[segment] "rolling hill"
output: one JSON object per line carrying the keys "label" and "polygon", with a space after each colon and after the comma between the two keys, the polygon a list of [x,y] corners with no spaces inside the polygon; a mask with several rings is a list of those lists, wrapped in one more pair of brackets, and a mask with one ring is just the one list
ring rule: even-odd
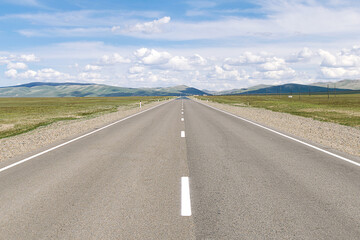
{"label": "rolling hill", "polygon": [[345,89],[360,90],[360,80],[340,80],[342,81],[334,82],[321,82],[310,84],[313,86],[327,87],[327,84],[328,86],[333,88],[335,86],[340,89]]}
{"label": "rolling hill", "polygon": [[[326,93],[329,89],[326,87],[315,86],[309,85],[296,84],[290,83],[291,84],[286,84],[275,86],[270,86],[268,87],[255,90],[247,91],[240,93],[241,94],[280,94],[278,93],[284,94],[288,94],[307,93],[305,94],[312,93]],[[342,89],[336,88],[336,91],[354,91],[351,89]],[[334,91],[334,88],[330,88],[329,91]]]}
{"label": "rolling hill", "polygon": [[202,95],[206,93],[197,89],[183,85],[173,87],[159,88],[125,88],[106,85],[83,83],[85,84],[77,83],[57,83],[35,82],[26,84],[0,88],[0,97],[106,97],[129,96],[169,96],[192,95]]}
{"label": "rolling hill", "polygon": [[209,93],[207,94],[218,95],[233,95],[240,94],[246,92],[253,91],[264,88],[269,87],[272,85],[259,84],[248,88],[235,89],[220,91],[213,91],[201,90],[203,91]]}

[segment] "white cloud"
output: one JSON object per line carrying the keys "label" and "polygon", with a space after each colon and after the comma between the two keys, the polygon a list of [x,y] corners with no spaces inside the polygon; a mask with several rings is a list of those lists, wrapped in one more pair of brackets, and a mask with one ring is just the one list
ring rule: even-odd
{"label": "white cloud", "polygon": [[253,78],[260,79],[267,79],[272,80],[281,79],[292,80],[295,76],[296,78],[296,71],[290,68],[286,68],[288,69],[269,71],[262,72],[258,71],[255,71],[252,75]]}
{"label": "white cloud", "polygon": [[27,54],[22,54],[18,59],[22,61],[29,62],[36,62],[40,60],[33,54],[31,54],[25,55]]}
{"label": "white cloud", "polygon": [[67,81],[72,78],[71,77],[70,75],[66,73],[62,73],[51,68],[45,68],[37,71],[29,70],[28,70],[24,72],[19,72],[15,69],[11,69],[5,72],[5,75],[10,78],[21,79],[27,79],[46,82],[49,81]]}
{"label": "white cloud", "polygon": [[8,62],[7,69],[21,69],[19,70],[27,69],[28,67],[25,63],[19,62],[14,63],[10,62],[9,64]]}
{"label": "white cloud", "polygon": [[126,77],[131,81],[131,82],[144,84],[143,85],[143,86],[148,87],[154,87],[153,83],[154,84],[158,84],[155,86],[159,86],[159,84],[164,84],[162,83],[171,84],[180,84],[179,80],[178,79],[174,74],[176,75],[176,72],[167,70],[158,70],[155,72],[151,71],[147,71],[131,74]]}
{"label": "white cloud", "polygon": [[203,66],[207,64],[207,60],[203,57],[198,54],[195,54],[189,58],[190,64],[193,65],[198,65]]}
{"label": "white cloud", "polygon": [[[8,69],[13,68],[19,69],[23,69],[27,68],[26,64],[22,62],[35,62],[39,61],[39,57],[38,59],[34,54],[25,55],[27,54],[17,55],[13,54],[9,54],[5,56],[0,56],[0,64],[8,64]],[[15,62],[17,63],[14,63]]]}
{"label": "white cloud", "polygon": [[319,54],[322,58],[323,59],[321,65],[321,66],[328,67],[351,67],[360,66],[360,53],[358,53],[358,51],[357,47],[352,48],[354,49],[349,50],[345,49],[335,54],[333,54],[327,51],[319,49]]}
{"label": "white cloud", "polygon": [[243,77],[247,74],[243,71],[241,75],[238,70],[226,70],[222,67],[217,65],[215,65],[212,73],[209,75],[211,78],[231,81],[232,80],[240,81],[244,79]]}
{"label": "white cloud", "polygon": [[337,65],[337,60],[336,56],[335,56],[329,52],[324,50],[320,49],[318,53],[319,53],[319,54],[322,58],[323,59],[321,65],[324,66],[333,66]]}
{"label": "white cloud", "polygon": [[78,76],[79,80],[83,82],[104,82],[106,80],[104,76],[105,75],[99,74],[101,73],[89,72],[81,72],[83,73],[79,73]]}
{"label": "white cloud", "polygon": [[166,65],[163,66],[166,68],[170,68],[174,70],[180,70],[180,71],[184,70],[188,70],[192,69],[189,63],[189,60],[186,58],[182,56],[173,56]]}
{"label": "white cloud", "polygon": [[316,55],[312,50],[306,47],[305,46],[302,50],[296,53],[294,53],[289,57],[287,58],[287,62],[295,62],[308,61]]}
{"label": "white cloud", "polygon": [[7,71],[6,70],[5,74],[7,77],[12,78],[16,78],[18,72],[16,71],[18,70],[12,69],[11,69]]}
{"label": "white cloud", "polygon": [[102,67],[100,66],[95,65],[87,64],[84,69],[86,70],[84,71],[97,71],[102,69]]}
{"label": "white cloud", "polygon": [[0,56],[0,64],[8,64],[10,61],[9,62],[8,57],[2,56]]}
{"label": "white cloud", "polygon": [[246,64],[258,64],[266,62],[266,54],[264,53],[261,55],[254,54],[251,52],[244,52],[243,54],[236,58],[226,58],[225,61],[227,64],[232,65],[238,66]]}
{"label": "white cloud", "polygon": [[171,54],[167,52],[161,52],[157,51],[154,49],[140,48],[134,52],[134,54],[138,59],[141,63],[148,65],[153,65],[164,64],[168,62],[171,57]]}
{"label": "white cloud", "polygon": [[130,68],[129,68],[128,72],[132,74],[141,73],[145,70],[145,68],[141,66],[134,66]]}
{"label": "white cloud", "polygon": [[321,65],[321,71],[322,75],[326,78],[356,78],[360,77],[360,47],[356,46],[350,49],[344,49],[335,53],[335,54],[329,52],[321,49],[317,52],[322,59]]}
{"label": "white cloud", "polygon": [[38,70],[36,76],[37,79],[46,81],[55,80],[63,80],[68,78],[70,76],[67,74],[65,74],[55,70],[51,68],[43,68],[45,69]]}
{"label": "white cloud", "polygon": [[171,19],[171,18],[167,16],[150,22],[140,23],[126,27],[114,26],[111,28],[112,32],[117,33],[125,33],[123,32],[133,33],[140,32],[138,33],[151,34],[158,33],[162,32],[162,26],[169,23]]}
{"label": "white cloud", "polygon": [[28,70],[24,72],[19,74],[19,78],[31,79],[35,77],[36,77],[37,73],[37,72],[32,70]]}
{"label": "white cloud", "polygon": [[335,79],[339,78],[352,77],[356,77],[356,78],[360,77],[360,69],[358,68],[342,68],[344,67],[335,68],[323,67],[322,66],[321,71],[324,77],[329,78],[335,78]]}
{"label": "white cloud", "polygon": [[274,71],[287,69],[287,67],[284,59],[276,57],[272,57],[274,58],[267,58],[265,63],[262,64],[258,66],[258,70],[263,71]]}
{"label": "white cloud", "polygon": [[111,55],[105,55],[102,57],[100,62],[103,64],[111,65],[114,64],[125,63],[129,63],[132,61],[129,59],[124,57],[117,53],[115,53]]}
{"label": "white cloud", "polygon": [[[244,67],[250,70],[250,74],[249,78],[258,79],[265,79],[269,80],[280,79],[294,79],[297,75],[295,70],[289,67],[285,59],[276,56],[272,56],[265,52],[261,52],[260,54],[255,54],[251,52],[245,52],[237,58],[225,58],[223,68],[225,70],[232,71],[236,70],[236,67]],[[306,55],[310,53],[306,50],[300,54]]]}
{"label": "white cloud", "polygon": [[258,65],[256,69],[258,70],[253,73],[253,77],[259,79],[259,78],[268,79],[292,79],[297,76],[296,75],[296,71],[288,66],[284,59],[283,58],[275,57],[270,57],[266,58],[265,63]]}

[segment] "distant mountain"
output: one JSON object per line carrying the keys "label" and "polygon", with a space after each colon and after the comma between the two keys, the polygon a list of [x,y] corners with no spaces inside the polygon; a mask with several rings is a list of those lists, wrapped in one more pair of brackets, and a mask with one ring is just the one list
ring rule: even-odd
{"label": "distant mountain", "polygon": [[211,94],[216,95],[234,95],[243,93],[251,91],[253,91],[264,88],[268,87],[271,85],[260,84],[258,85],[257,85],[247,88],[235,89],[222,91],[216,92],[211,92]]}
{"label": "distant mountain", "polygon": [[207,93],[197,89],[183,85],[179,86],[162,88],[127,88],[96,84],[84,83],[55,83],[35,82],[26,84],[0,88],[0,97],[105,97],[128,96],[164,96],[197,95],[202,95]]}
{"label": "distant mountain", "polygon": [[70,85],[94,85],[96,84],[86,83],[70,83],[72,82],[60,83],[44,82],[33,82],[29,83],[20,85],[12,86],[15,87],[27,87],[44,86],[53,86]]}
{"label": "distant mountain", "polygon": [[313,86],[327,87],[328,84],[330,86],[328,87],[334,88],[336,85],[336,88],[343,89],[349,89],[356,90],[360,90],[360,80],[340,80],[342,81],[334,82],[319,82],[311,84]]}
{"label": "distant mountain", "polygon": [[[273,94],[284,93],[288,94],[307,93],[315,93],[326,92],[328,91],[327,87],[323,87],[308,85],[294,84],[290,83],[292,84],[285,84],[276,86],[272,86],[255,90],[249,91],[244,92],[239,94]],[[345,91],[343,90],[349,91],[353,91],[350,89],[339,89],[337,88],[338,91]],[[334,91],[334,87],[329,90]]]}

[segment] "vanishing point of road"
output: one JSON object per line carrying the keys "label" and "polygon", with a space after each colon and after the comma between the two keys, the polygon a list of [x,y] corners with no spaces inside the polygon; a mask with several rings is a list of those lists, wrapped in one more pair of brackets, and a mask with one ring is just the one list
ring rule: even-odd
{"label": "vanishing point of road", "polygon": [[[354,164],[235,117],[186,98],[179,98],[76,139],[69,139],[19,159],[14,159],[0,164],[0,239],[360,239],[360,167]],[[360,162],[358,158],[350,157],[355,164]]]}

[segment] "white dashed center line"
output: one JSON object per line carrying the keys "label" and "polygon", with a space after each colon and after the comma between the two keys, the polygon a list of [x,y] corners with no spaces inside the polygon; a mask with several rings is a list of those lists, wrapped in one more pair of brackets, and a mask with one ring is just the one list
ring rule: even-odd
{"label": "white dashed center line", "polygon": [[181,137],[184,138],[185,136],[185,131],[181,131]]}
{"label": "white dashed center line", "polygon": [[190,194],[189,181],[189,177],[181,177],[181,216],[191,216],[191,205]]}
{"label": "white dashed center line", "polygon": [[181,118],[181,121],[184,121],[184,118]]}

